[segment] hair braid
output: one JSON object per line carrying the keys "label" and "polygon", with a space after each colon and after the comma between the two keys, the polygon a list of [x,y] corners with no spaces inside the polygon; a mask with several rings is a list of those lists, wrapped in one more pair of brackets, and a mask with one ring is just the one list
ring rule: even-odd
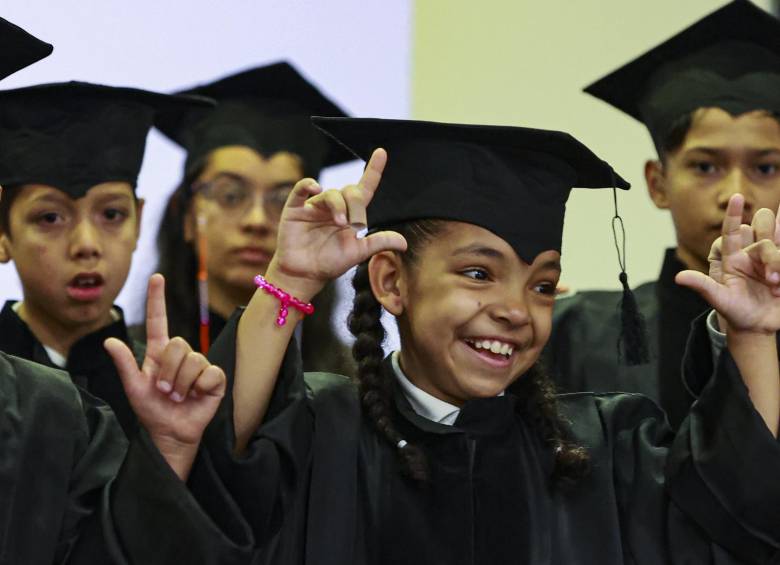
{"label": "hair braid", "polygon": [[510,389],[521,401],[520,405],[526,418],[538,435],[543,444],[554,451],[554,465],[551,479],[554,485],[564,487],[573,485],[590,471],[590,458],[586,449],[572,441],[569,429],[569,423],[560,415],[555,387],[541,363],[537,362],[527,373],[513,384]]}
{"label": "hair braid", "polygon": [[357,365],[357,375],[361,402],[368,416],[382,437],[397,449],[404,473],[416,480],[422,481],[427,480],[427,467],[425,457],[420,448],[406,442],[395,426],[391,418],[393,397],[392,380],[383,374],[380,367],[384,357],[382,346],[386,334],[381,321],[382,307],[376,299],[370,287],[367,261],[357,267],[353,280],[355,295],[352,311],[349,318],[349,329],[354,336],[353,355]]}

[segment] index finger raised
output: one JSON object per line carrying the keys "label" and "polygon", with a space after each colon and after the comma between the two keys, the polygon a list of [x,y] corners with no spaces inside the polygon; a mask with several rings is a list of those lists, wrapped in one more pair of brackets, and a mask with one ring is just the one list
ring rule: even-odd
{"label": "index finger raised", "polygon": [[167,314],[164,290],[165,286],[164,278],[161,274],[157,273],[150,277],[148,287],[146,311],[146,326],[147,344],[155,343],[164,346],[169,341]]}
{"label": "index finger raised", "polygon": [[742,220],[742,215],[744,204],[744,197],[739,194],[735,194],[729,200],[722,226],[722,253],[724,258],[740,251],[742,240],[741,230]]}
{"label": "index finger raised", "polygon": [[387,152],[382,148],[376,148],[372,154],[369,160],[358,184],[361,189],[367,193],[368,199],[365,203],[367,205],[379,185],[387,160]]}

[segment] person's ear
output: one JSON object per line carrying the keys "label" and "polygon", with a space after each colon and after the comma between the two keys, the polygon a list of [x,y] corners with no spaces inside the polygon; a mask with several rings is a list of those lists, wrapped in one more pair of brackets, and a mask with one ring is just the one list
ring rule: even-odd
{"label": "person's ear", "polygon": [[4,264],[10,262],[12,258],[11,248],[11,244],[10,239],[6,233],[0,230],[0,263]]}
{"label": "person's ear", "polygon": [[371,257],[368,267],[369,280],[373,294],[386,311],[395,316],[403,314],[404,295],[403,266],[400,255],[393,251],[383,251]]}
{"label": "person's ear", "polygon": [[666,170],[664,164],[661,160],[647,160],[644,171],[649,195],[656,207],[660,209],[669,209],[668,188]]}

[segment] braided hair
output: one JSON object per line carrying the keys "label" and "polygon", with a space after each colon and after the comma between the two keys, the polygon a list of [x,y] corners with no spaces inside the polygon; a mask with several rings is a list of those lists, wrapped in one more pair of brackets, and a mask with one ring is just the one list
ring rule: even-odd
{"label": "braided hair", "polygon": [[[357,267],[353,280],[355,294],[352,311],[349,317],[349,329],[355,338],[352,352],[357,365],[357,376],[360,400],[365,412],[382,438],[397,449],[403,472],[408,476],[420,482],[428,481],[427,460],[421,448],[406,441],[393,423],[392,414],[393,390],[392,377],[380,370],[384,355],[382,345],[386,336],[381,320],[382,308],[371,290],[367,261]],[[590,459],[586,450],[571,440],[567,423],[559,413],[554,385],[538,362],[520,379],[513,384],[511,392],[519,396],[518,408],[536,431],[542,444],[551,448],[554,454],[554,464],[551,479],[555,485],[573,484],[588,472]],[[445,229],[446,222],[439,220],[417,220],[386,228],[402,234],[407,242],[407,251],[401,255],[404,265],[411,267],[417,262],[421,248]]]}

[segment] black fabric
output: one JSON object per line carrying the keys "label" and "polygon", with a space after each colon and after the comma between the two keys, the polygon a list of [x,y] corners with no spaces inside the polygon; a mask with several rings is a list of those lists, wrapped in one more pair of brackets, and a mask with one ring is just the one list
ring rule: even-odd
{"label": "black fabric", "polygon": [[51,45],[36,38],[18,26],[0,17],[0,80],[21,69],[28,66],[49,55],[53,49]]}
{"label": "black fabric", "polygon": [[116,474],[125,455],[127,441],[108,408],[88,395],[81,395],[63,372],[0,353],[0,494],[0,564],[44,564],[65,563],[74,552],[90,556],[94,563],[106,563],[107,554],[100,538],[83,539],[82,535],[99,504],[103,488]]}
{"label": "black fabric", "polygon": [[0,352],[0,528],[0,563],[34,565],[71,564],[97,565],[166,564],[181,562],[196,564],[246,564],[252,544],[249,530],[221,483],[198,463],[192,470],[202,484],[209,484],[211,506],[205,512],[170,468],[143,430],[129,444],[107,405],[73,385],[65,373]]}
{"label": "black fabric", "polygon": [[[120,318],[106,326],[80,339],[71,347],[64,370],[68,372],[73,382],[104,401],[110,406],[128,437],[132,437],[137,428],[137,419],[129,404],[118,373],[109,355],[102,344],[110,337],[118,338],[130,347],[140,365],[143,360],[145,350],[144,345],[129,338],[121,308],[114,306]],[[55,367],[41,343],[26,324],[13,309],[14,301],[7,301],[0,313],[0,351],[51,367]]]}
{"label": "black fabric", "polygon": [[678,119],[699,108],[717,107],[736,115],[755,110],[780,111],[780,21],[746,0],[734,0],[614,72],[585,88],[585,92],[605,101],[644,123],[648,128],[657,146]]}
{"label": "black fabric", "polygon": [[322,168],[352,160],[352,155],[342,147],[323,136],[312,127],[309,119],[310,115],[345,116],[345,112],[295,69],[290,63],[282,61],[233,74],[210,83],[179,91],[178,94],[201,95],[216,99],[220,104],[213,110],[194,109],[186,113],[168,116],[158,122],[157,126],[164,134],[187,150],[186,172],[210,152],[221,147],[238,145],[249,147],[266,156],[282,151],[294,153],[302,158],[306,175],[316,177]]}
{"label": "black fabric", "polygon": [[[402,477],[395,449],[379,438],[361,410],[354,385],[337,375],[302,375],[294,343],[285,357],[269,415],[242,458],[232,456],[232,415],[229,397],[207,441],[207,449],[231,493],[255,531],[257,548],[253,563],[314,563],[321,565],[359,563],[436,563],[633,564],[704,564],[775,563],[780,558],[779,489],[776,478],[780,472],[780,447],[752,406],[734,364],[722,364],[676,438],[666,426],[662,412],[644,397],[632,394],[569,394],[558,399],[578,442],[588,448],[593,460],[592,473],[573,488],[562,490],[549,486],[550,456],[512,396],[469,401],[452,427],[437,424],[417,416],[398,393],[393,417],[406,436],[426,450],[433,480],[422,485]],[[228,325],[212,355],[229,373],[233,372],[236,320]],[[692,350],[693,359],[707,358],[709,350]],[[730,419],[725,426],[720,415],[725,411]],[[693,501],[687,493],[695,489],[698,494]],[[387,359],[382,370],[393,371]]]}
{"label": "black fabric", "polygon": [[696,317],[710,308],[697,293],[673,282],[676,274],[686,268],[676,256],[674,249],[667,249],[658,281],[641,285],[634,290],[639,309],[646,321],[650,359],[646,364],[629,367],[620,363],[617,345],[620,331],[619,314],[620,291],[585,291],[556,301],[553,316],[553,331],[544,353],[544,359],[559,390],[563,392],[630,392],[644,394],[659,404],[667,414],[671,425],[675,430],[687,414],[694,398],[683,383],[682,372],[682,360],[691,324]]}
{"label": "black fabric", "polygon": [[0,148],[0,185],[11,187],[27,184],[45,184],[59,189],[74,198],[80,198],[93,186],[105,182],[126,182],[135,187],[143,156],[147,134],[156,119],[167,114],[176,114],[195,107],[209,107],[214,103],[204,98],[165,95],[137,89],[114,87],[78,82],[66,82],[0,91]]}
{"label": "black fabric", "polygon": [[572,187],[593,188],[606,187],[629,188],[629,184],[615,173],[612,167],[571,136],[561,132],[504,126],[481,126],[402,120],[335,118],[314,117],[314,124],[367,162],[375,148],[382,147],[388,151],[388,161],[382,176],[381,185],[367,209],[369,229],[376,229],[410,220],[433,218],[466,222],[488,229],[508,242],[522,259],[530,264],[541,251],[560,250],[566,200]]}

